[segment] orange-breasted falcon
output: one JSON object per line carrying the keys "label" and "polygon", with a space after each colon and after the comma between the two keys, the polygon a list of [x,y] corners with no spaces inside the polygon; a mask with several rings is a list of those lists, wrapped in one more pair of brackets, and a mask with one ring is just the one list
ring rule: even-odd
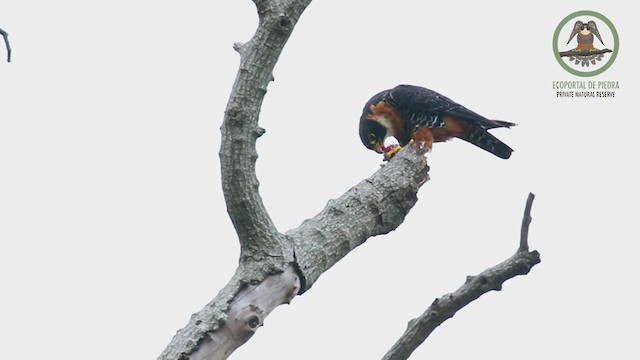
{"label": "orange-breasted falcon", "polygon": [[[407,144],[412,140],[416,142],[423,142],[426,149],[431,150],[433,142],[441,142],[456,137],[471,143],[503,159],[509,158],[513,150],[508,146],[486,131],[493,128],[515,126],[513,123],[488,119],[472,111],[444,96],[432,90],[418,86],[406,85],[400,85],[392,89],[382,91],[372,97],[365,105],[360,121],[359,130],[361,140],[366,147],[379,153],[385,153],[386,157],[391,157],[403,146]],[[396,137],[400,147],[384,147],[384,140],[390,136]]]}

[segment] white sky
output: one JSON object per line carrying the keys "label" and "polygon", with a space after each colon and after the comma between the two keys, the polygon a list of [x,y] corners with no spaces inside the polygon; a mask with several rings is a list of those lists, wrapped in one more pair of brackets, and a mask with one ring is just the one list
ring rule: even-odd
{"label": "white sky", "polygon": [[[371,239],[322,276],[310,291],[274,312],[259,331],[232,359],[379,359],[404,331],[407,321],[423,312],[433,299],[457,288],[466,278],[508,257],[516,249],[524,203],[529,190],[536,194],[530,236],[531,247],[542,252],[542,262],[527,276],[509,280],[502,292],[485,295],[436,330],[411,359],[514,358],[637,359],[638,290],[638,229],[637,115],[630,115],[638,97],[637,17],[629,2],[566,1],[562,3],[507,2],[314,1],[304,14],[281,57],[262,110],[261,125],[268,131],[259,141],[258,175],[264,202],[281,232],[296,226],[378,168],[380,157],[362,147],[356,130],[363,103],[376,92],[403,82],[429,87],[486,116],[518,123],[516,129],[492,131],[516,150],[511,160],[503,161],[459,140],[437,145],[429,158],[432,180],[422,187],[417,204],[398,231]],[[239,247],[224,206],[219,175],[219,128],[239,59],[231,44],[249,39],[258,21],[251,1],[114,1],[107,2],[3,0],[0,6],[0,27],[10,33],[14,62],[0,66],[0,359],[87,359],[155,359],[177,331],[225,285],[236,267]],[[551,51],[553,30],[566,15],[585,8],[601,12],[617,26],[621,43],[619,57],[608,71],[594,79],[620,82],[615,99],[557,99],[551,85],[554,80],[581,80],[560,68]]]}

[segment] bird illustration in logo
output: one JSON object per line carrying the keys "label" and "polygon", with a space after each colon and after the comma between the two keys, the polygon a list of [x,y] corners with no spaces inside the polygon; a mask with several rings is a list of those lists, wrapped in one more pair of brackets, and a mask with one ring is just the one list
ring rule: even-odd
{"label": "bird illustration in logo", "polygon": [[597,38],[603,46],[604,44],[603,40],[597,27],[595,21],[592,20],[585,22],[577,20],[574,25],[567,44],[568,46],[575,37],[577,41],[577,46],[567,51],[558,52],[561,57],[568,57],[569,62],[573,62],[576,65],[581,65],[582,67],[594,65],[603,60],[605,54],[613,51],[607,48],[601,49],[597,49],[594,45],[594,39]]}
{"label": "bird illustration in logo", "polygon": [[575,50],[579,52],[586,51],[593,51],[598,50],[593,46],[594,38],[594,34],[604,46],[604,43],[598,30],[595,21],[592,20],[585,23],[579,20],[575,24],[569,39],[567,45],[570,43],[573,38],[577,36],[577,42],[578,44]]}

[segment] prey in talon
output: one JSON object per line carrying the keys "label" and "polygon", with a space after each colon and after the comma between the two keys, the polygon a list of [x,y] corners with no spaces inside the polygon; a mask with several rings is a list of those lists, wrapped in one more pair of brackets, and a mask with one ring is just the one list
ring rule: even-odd
{"label": "prey in talon", "polygon": [[[412,141],[423,142],[426,150],[431,151],[434,142],[441,142],[457,137],[470,143],[501,158],[506,159],[510,157],[513,150],[504,143],[488,132],[488,130],[501,127],[508,128],[517,124],[509,122],[489,119],[470,110],[448,98],[430,89],[411,85],[399,85],[392,89],[385,90],[375,95],[366,103],[360,120],[359,129],[360,137],[364,146],[379,153],[385,153],[385,160],[392,158],[401,148]],[[397,139],[399,145],[384,146],[385,138],[392,137]]]}
{"label": "prey in talon", "polygon": [[392,144],[388,146],[383,146],[379,149],[383,150],[381,151],[384,155],[383,161],[388,161],[402,148],[397,144]]}

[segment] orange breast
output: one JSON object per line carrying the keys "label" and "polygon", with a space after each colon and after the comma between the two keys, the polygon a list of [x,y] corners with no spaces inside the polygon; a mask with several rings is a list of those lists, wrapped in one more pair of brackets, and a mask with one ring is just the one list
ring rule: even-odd
{"label": "orange breast", "polygon": [[402,121],[399,113],[393,107],[389,105],[383,100],[375,104],[370,106],[371,112],[366,118],[377,121],[390,130],[390,135],[396,136],[400,136],[403,131]]}

